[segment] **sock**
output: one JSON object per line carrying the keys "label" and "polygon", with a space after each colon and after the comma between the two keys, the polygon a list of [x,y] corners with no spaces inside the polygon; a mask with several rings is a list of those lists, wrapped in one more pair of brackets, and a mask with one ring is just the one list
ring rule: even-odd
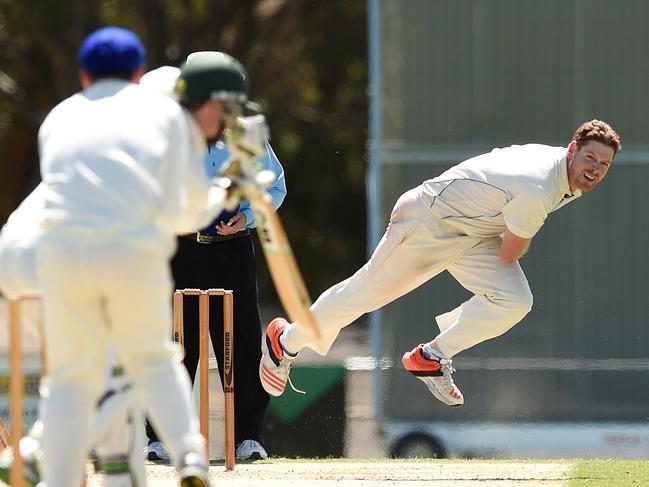
{"label": "sock", "polygon": [[279,338],[279,341],[285,354],[289,359],[297,357],[298,353],[299,352],[293,352],[288,349],[287,348],[284,343],[284,334],[282,333]]}
{"label": "sock", "polygon": [[439,360],[443,358],[446,358],[444,354],[436,347],[430,342],[425,344],[422,348],[422,354],[426,359],[433,360]]}

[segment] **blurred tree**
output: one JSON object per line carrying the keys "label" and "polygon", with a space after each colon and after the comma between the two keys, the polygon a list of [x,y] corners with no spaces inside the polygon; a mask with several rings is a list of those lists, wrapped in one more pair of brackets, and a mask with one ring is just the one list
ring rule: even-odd
{"label": "blurred tree", "polygon": [[[364,187],[367,118],[366,3],[361,0],[293,0],[66,0],[4,0],[0,2],[0,172],[3,190],[0,194],[0,218],[3,222],[9,213],[38,182],[36,134],[44,115],[60,100],[78,90],[76,51],[85,35],[103,25],[118,25],[135,30],[147,47],[147,57],[150,69],[166,64],[179,65],[189,52],[200,50],[223,50],[240,59],[250,72],[252,98],[262,103],[270,125],[273,145],[286,170],[288,196],[280,212],[310,290],[316,294],[357,268],[365,259],[365,208]],[[263,297],[273,296],[268,275],[259,273]]]}

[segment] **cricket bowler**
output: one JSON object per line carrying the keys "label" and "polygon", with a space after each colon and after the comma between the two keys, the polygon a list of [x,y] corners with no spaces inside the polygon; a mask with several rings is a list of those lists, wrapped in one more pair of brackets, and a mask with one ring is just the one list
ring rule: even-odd
{"label": "cricket bowler", "polygon": [[267,328],[266,349],[259,366],[260,379],[266,390],[275,397],[283,394],[291,367],[299,351],[306,346],[325,356],[341,329],[362,315],[382,307],[411,291],[446,269],[464,287],[474,296],[456,308],[435,318],[441,332],[428,343],[417,345],[402,357],[404,368],[423,382],[437,399],[450,406],[463,406],[464,397],[452,379],[453,371],[452,358],[460,352],[504,333],[523,319],[532,307],[533,298],[526,278],[518,261],[528,249],[532,239],[544,224],[549,214],[574,201],[600,184],[606,176],[616,154],[621,148],[620,138],[610,125],[600,120],[591,120],[578,127],[567,147],[556,147],[539,144],[514,145],[468,159],[403,194],[394,206],[387,229],[369,261],[352,276],[328,289],[312,305],[311,310],[322,332],[319,340],[308,327],[276,317]]}

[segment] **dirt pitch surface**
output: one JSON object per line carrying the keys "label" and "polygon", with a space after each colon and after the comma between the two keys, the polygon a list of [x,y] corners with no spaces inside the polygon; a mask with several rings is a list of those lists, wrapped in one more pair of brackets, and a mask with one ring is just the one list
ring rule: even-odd
{"label": "dirt pitch surface", "polygon": [[[387,462],[373,461],[365,463],[359,462],[298,462],[288,461],[284,462],[260,462],[237,465],[234,471],[227,471],[221,466],[210,466],[210,480],[215,487],[281,487],[319,487],[330,486],[343,487],[376,486],[380,487],[395,486],[434,486],[457,487],[477,486],[486,487],[506,486],[537,487],[566,487],[570,465],[566,463],[519,463],[430,461],[426,462]],[[148,464],[146,472],[151,487],[172,487],[178,485],[178,477],[170,466]],[[101,477],[93,474],[89,479],[88,487],[101,486]]]}

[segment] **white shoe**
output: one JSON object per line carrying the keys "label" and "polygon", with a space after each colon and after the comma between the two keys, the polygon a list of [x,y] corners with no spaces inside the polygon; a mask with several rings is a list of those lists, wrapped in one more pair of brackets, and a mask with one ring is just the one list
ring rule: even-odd
{"label": "white shoe", "polygon": [[155,461],[169,461],[169,457],[163,444],[158,441],[156,441],[149,444],[147,448],[147,459]]}
{"label": "white shoe", "polygon": [[204,459],[196,453],[186,453],[183,457],[178,470],[181,479],[180,483],[181,487],[209,487],[209,482],[208,467]]}
{"label": "white shoe", "polygon": [[265,449],[257,440],[248,439],[241,442],[238,446],[236,450],[236,459],[241,460],[264,460],[268,459],[268,455]]}

